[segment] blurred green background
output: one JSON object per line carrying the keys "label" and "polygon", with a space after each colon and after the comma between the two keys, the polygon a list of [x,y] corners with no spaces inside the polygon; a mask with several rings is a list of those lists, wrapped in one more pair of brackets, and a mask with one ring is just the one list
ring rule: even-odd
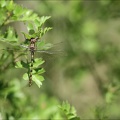
{"label": "blurred green background", "polygon": [[[41,101],[47,101],[47,106],[53,105],[58,103],[58,101],[63,101],[68,100],[76,109],[79,116],[83,119],[95,118],[95,117],[99,116],[98,113],[102,115],[104,114],[112,119],[120,119],[120,84],[120,35],[120,0],[43,0],[26,0],[22,1],[20,0],[16,0],[15,2],[27,8],[31,9],[37,13],[41,16],[51,16],[51,19],[47,20],[46,26],[50,26],[54,28],[45,35],[44,39],[49,42],[53,43],[59,43],[55,46],[57,51],[62,49],[63,53],[53,57],[50,56],[43,58],[47,61],[44,65],[46,72],[44,75],[45,79],[41,88],[37,88],[35,84],[30,88],[24,88],[23,90],[27,95],[30,94],[28,101],[29,108],[32,112],[32,106],[37,103],[40,105]],[[14,25],[18,33],[20,38],[23,39],[23,35],[19,32],[26,30],[23,25],[19,23],[15,23]],[[45,107],[42,102],[41,109]],[[23,81],[24,80],[20,80],[22,85]]]}

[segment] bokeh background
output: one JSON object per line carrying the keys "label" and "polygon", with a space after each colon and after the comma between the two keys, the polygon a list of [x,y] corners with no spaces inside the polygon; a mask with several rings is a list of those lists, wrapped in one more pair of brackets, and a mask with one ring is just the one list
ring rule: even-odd
{"label": "bokeh background", "polygon": [[[67,100],[74,105],[77,110],[78,114],[83,118],[89,118],[91,117],[96,106],[105,106],[106,102],[111,102],[112,95],[117,93],[119,88],[120,70],[119,53],[120,25],[119,21],[120,11],[120,1],[104,0],[70,0],[66,1],[62,0],[37,1],[25,1],[16,1],[17,3],[22,5],[27,8],[32,9],[36,12],[41,16],[51,16],[51,19],[49,20],[47,25],[48,25],[54,28],[46,36],[46,40],[50,41],[53,43],[58,43],[58,49],[62,49],[65,54],[62,55],[58,53],[57,60],[55,56],[55,58],[45,58],[48,60],[45,67],[46,71],[45,78],[46,79],[41,89],[44,89],[49,95],[54,96],[61,100]],[[110,116],[116,117],[120,115],[119,104],[118,100],[114,100],[113,104],[109,107]],[[62,40],[63,45],[59,44]]]}
{"label": "bokeh background", "polygon": [[[30,88],[24,88],[23,91],[28,95],[30,95],[30,103],[28,102],[29,107],[33,105],[29,103],[33,104],[37,103],[39,104],[47,101],[47,105],[50,106],[58,101],[64,101],[66,100],[75,107],[79,116],[83,119],[95,118],[96,114],[98,113],[102,115],[104,114],[112,119],[120,119],[120,56],[120,1],[118,0],[43,0],[16,0],[15,2],[27,8],[31,9],[37,13],[41,16],[51,16],[51,18],[47,21],[46,25],[54,28],[46,34],[44,38],[47,41],[58,45],[55,45],[55,50],[62,50],[62,55],[60,52],[55,56],[44,56],[46,62],[44,65],[46,72],[44,75],[45,79],[41,88],[37,88],[35,84]],[[22,34],[18,31],[25,31],[24,25],[23,27],[21,23],[15,23],[14,25],[21,39],[23,39]],[[46,104],[42,104],[43,108],[44,108]]]}

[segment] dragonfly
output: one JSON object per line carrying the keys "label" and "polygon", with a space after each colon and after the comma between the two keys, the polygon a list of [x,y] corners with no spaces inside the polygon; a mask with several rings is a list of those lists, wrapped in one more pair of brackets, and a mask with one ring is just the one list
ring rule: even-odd
{"label": "dragonfly", "polygon": [[32,84],[32,69],[34,61],[34,56],[36,47],[36,43],[38,39],[38,37],[34,38],[31,38],[30,41],[29,50],[31,54],[31,64],[30,68],[29,81],[29,88]]}
{"label": "dragonfly", "polygon": [[[51,55],[56,54],[64,52],[60,50],[54,51],[42,50],[38,50],[37,47],[37,42],[41,42],[38,37],[34,38],[30,38],[29,40],[26,41],[29,42],[29,45],[19,44],[21,45],[16,45],[16,46],[19,50],[19,46],[21,48],[25,48],[26,51],[27,49],[30,53],[30,60],[31,58],[30,63],[30,69],[29,67],[30,71],[29,76],[28,75],[29,81],[29,88],[32,84],[32,80],[33,82],[32,77],[33,69],[32,69],[34,64],[35,54],[36,52],[45,53]],[[7,51],[12,51],[13,50],[14,52],[14,49],[10,48],[8,48]],[[59,44],[59,43],[57,43],[52,46]],[[4,50],[6,49],[1,49]],[[59,42],[61,43],[63,42]],[[10,42],[9,44],[11,44]]]}

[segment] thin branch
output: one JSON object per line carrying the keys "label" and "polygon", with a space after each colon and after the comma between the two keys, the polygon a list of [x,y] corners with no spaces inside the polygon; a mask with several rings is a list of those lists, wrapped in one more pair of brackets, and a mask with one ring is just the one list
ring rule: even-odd
{"label": "thin branch", "polygon": [[12,13],[8,12],[8,15],[2,24],[1,26],[0,24],[0,28],[1,28],[5,25],[7,24],[5,23],[9,24],[7,22],[13,14],[14,13],[10,12]]}
{"label": "thin branch", "polygon": [[93,61],[90,56],[90,54],[89,56],[86,52],[84,56],[85,57],[85,61],[88,66],[90,70],[90,71],[95,79],[96,82],[98,87],[101,92],[102,96],[104,92],[104,90],[102,81],[104,81],[102,79],[104,78],[101,78],[99,74],[98,74]]}

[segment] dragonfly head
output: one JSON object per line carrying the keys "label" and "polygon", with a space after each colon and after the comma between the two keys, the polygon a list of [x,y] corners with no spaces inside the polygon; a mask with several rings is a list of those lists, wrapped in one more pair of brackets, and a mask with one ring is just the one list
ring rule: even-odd
{"label": "dragonfly head", "polygon": [[32,38],[31,37],[30,42],[33,43],[37,42],[38,38],[38,37],[34,38]]}

